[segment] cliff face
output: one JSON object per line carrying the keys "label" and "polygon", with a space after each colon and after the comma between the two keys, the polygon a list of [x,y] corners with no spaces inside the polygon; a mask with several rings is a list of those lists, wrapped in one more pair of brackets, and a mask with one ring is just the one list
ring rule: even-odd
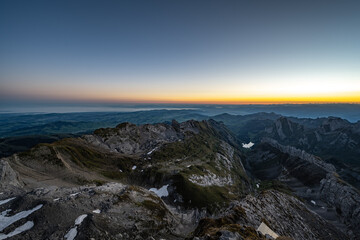
{"label": "cliff face", "polygon": [[[157,147],[159,147],[165,143],[173,142],[184,139],[185,126],[183,126],[183,131],[166,124],[157,124],[153,125],[147,124],[138,126],[134,124],[126,123],[121,123],[116,128],[100,129],[96,130],[93,135],[85,135],[84,138],[92,144],[111,151],[126,154],[143,154],[149,152]],[[194,132],[199,130],[195,128],[188,128],[187,130]]]}
{"label": "cliff face", "polygon": [[13,170],[8,162],[4,160],[0,160],[0,184],[1,188],[13,188],[22,187],[23,185],[22,181],[19,178],[18,173]]}
{"label": "cliff face", "polygon": [[308,210],[304,203],[294,197],[274,190],[265,191],[256,196],[249,195],[238,204],[245,210],[247,224],[255,227],[259,226],[261,222],[267,223],[269,227],[279,235],[292,237],[294,239],[340,239],[346,237],[345,235],[336,230],[333,226],[316,214]]}
{"label": "cliff face", "polygon": [[328,172],[332,172],[336,171],[335,167],[331,164],[328,163],[324,161],[320,158],[311,154],[308,153],[304,150],[299,149],[295,147],[287,145],[286,146],[279,143],[276,140],[268,138],[263,138],[263,142],[267,143],[274,147],[278,149],[282,152],[288,154],[293,157],[297,157],[304,161],[308,162],[312,164],[316,165],[321,168]]}
{"label": "cliff face", "polygon": [[[347,228],[346,232],[353,238],[359,234],[358,228],[360,219],[360,196],[358,190],[344,181],[335,171],[335,167],[331,164],[327,163],[320,158],[292,146],[285,146],[278,143],[275,139],[264,138],[262,142],[252,151],[248,154],[247,159],[249,171],[253,173],[256,178],[263,180],[278,181],[287,186],[297,195],[307,200],[312,209],[329,220],[344,224],[348,227],[340,227]],[[331,211],[335,211],[336,221],[334,220],[334,216],[328,216]]]}
{"label": "cliff face", "polygon": [[339,178],[339,176],[333,173],[329,173],[325,179],[321,180],[321,185],[319,193],[319,197],[325,202],[330,205],[335,207],[338,214],[341,218],[344,223],[349,226],[352,231],[351,235],[356,236],[360,236],[360,229],[358,228],[360,225],[360,192],[356,189],[345,182]]}
{"label": "cliff face", "polygon": [[235,204],[226,211],[222,217],[213,219],[202,219],[194,232],[194,236],[203,239],[210,239],[205,236],[210,236],[211,239],[217,236],[225,236],[230,235],[229,231],[234,233],[231,236],[235,239],[265,239],[255,231],[259,226],[263,222],[278,235],[292,239],[338,239],[347,238],[347,236],[337,230],[330,224],[319,216],[311,211],[307,209],[306,205],[294,197],[288,195],[274,190],[264,191],[256,195],[249,195]]}
{"label": "cliff face", "polygon": [[[347,121],[339,118],[331,117],[317,120],[319,125],[308,124],[307,121],[297,119],[292,121],[290,118],[281,117],[275,121],[273,125],[265,130],[258,132],[260,136],[274,139],[283,145],[290,145],[310,153],[321,157],[327,160],[332,158],[332,161],[337,160],[343,163],[353,165],[351,166],[360,167],[357,160],[360,153],[360,129],[358,123],[350,123]],[[299,122],[292,122],[297,120]]]}

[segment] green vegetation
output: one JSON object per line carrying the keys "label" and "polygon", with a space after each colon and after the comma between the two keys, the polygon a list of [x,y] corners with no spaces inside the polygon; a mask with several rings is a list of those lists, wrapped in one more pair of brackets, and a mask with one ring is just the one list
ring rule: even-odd
{"label": "green vegetation", "polygon": [[144,201],[140,203],[140,207],[141,206],[151,211],[155,215],[158,220],[162,220],[165,217],[166,213],[166,209],[160,203],[149,200],[144,200]]}
{"label": "green vegetation", "polygon": [[[172,179],[177,192],[183,197],[184,202],[188,205],[199,208],[206,208],[212,212],[220,206],[226,205],[229,201],[238,197],[245,193],[248,180],[245,173],[242,169],[240,160],[239,153],[235,152],[232,160],[233,166],[229,171],[222,161],[217,160],[216,154],[220,153],[226,156],[227,154],[221,146],[221,140],[215,136],[211,129],[205,122],[200,122],[198,126],[201,130],[199,134],[188,133],[184,140],[167,144],[157,151],[152,156],[152,162],[159,164],[161,167],[161,163],[172,164],[175,168],[180,169],[178,173],[172,176]],[[202,186],[192,183],[189,179],[192,175],[201,176],[209,174],[209,172],[223,178],[231,176],[235,185],[217,186]],[[171,174],[169,167],[162,167],[162,171],[168,171],[167,174]],[[171,161],[176,159],[182,159],[177,163]]]}
{"label": "green vegetation", "polygon": [[205,218],[200,221],[197,228],[194,232],[194,236],[200,237],[205,236],[209,236],[208,240],[209,239],[218,239],[221,234],[220,231],[226,230],[231,232],[235,232],[239,233],[242,238],[249,240],[253,240],[266,239],[260,235],[258,235],[255,229],[251,227],[246,226],[236,223],[241,219],[246,219],[246,215],[244,210],[241,206],[236,206],[233,210],[232,214],[219,218],[215,219],[209,218]]}
{"label": "green vegetation", "polygon": [[285,184],[277,180],[265,180],[267,181],[262,181],[259,187],[259,191],[263,192],[264,191],[272,189],[277,190],[277,191],[285,193],[289,195],[293,195],[293,194],[290,188]]}
{"label": "green vegetation", "polygon": [[177,192],[182,196],[184,201],[191,206],[199,208],[206,208],[210,211],[215,210],[219,205],[223,206],[227,204],[230,199],[234,199],[235,197],[234,195],[229,193],[229,189],[225,187],[213,186],[202,187],[191,182],[186,178],[180,174],[174,177],[175,182],[174,183]]}
{"label": "green vegetation", "polygon": [[40,162],[54,164],[52,165],[63,167],[64,165],[62,161],[58,158],[52,144],[44,143],[42,143],[37,145],[29,150],[18,154],[20,158],[24,158],[29,160],[31,159],[35,159]]}

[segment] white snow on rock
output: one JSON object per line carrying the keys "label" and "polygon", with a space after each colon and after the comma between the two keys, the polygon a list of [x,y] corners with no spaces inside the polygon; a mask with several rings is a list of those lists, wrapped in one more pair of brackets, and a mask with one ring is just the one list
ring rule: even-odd
{"label": "white snow on rock", "polygon": [[76,227],[70,229],[64,237],[66,240],[74,240],[77,234],[77,226],[74,226]]}
{"label": "white snow on rock", "polygon": [[17,197],[11,197],[13,198],[9,198],[4,200],[0,200],[0,206],[7,203],[8,202],[9,202],[15,199]]}
{"label": "white snow on rock", "polygon": [[155,194],[161,198],[162,197],[167,197],[169,194],[167,190],[168,186],[168,185],[169,184],[165,185],[158,189],[156,188],[151,188],[148,190],[155,193]]}
{"label": "white snow on rock", "polygon": [[10,237],[12,237],[21,233],[25,231],[29,230],[34,226],[34,222],[32,221],[27,221],[26,223],[18,227],[11,232],[7,234],[0,233],[0,240],[6,239]]}
{"label": "white snow on rock", "polygon": [[250,143],[245,144],[247,143],[242,143],[242,147],[245,148],[249,149],[250,148],[255,145],[254,144],[253,142],[248,142]]}
{"label": "white snow on rock", "polygon": [[157,151],[157,147],[155,147],[155,148],[148,152],[147,155],[151,155],[156,149]]}
{"label": "white snow on rock", "polygon": [[61,200],[59,199],[61,198],[56,198],[52,200],[55,202]]}
{"label": "white snow on rock", "polygon": [[213,173],[209,171],[207,175],[191,175],[188,180],[195,184],[202,186],[214,186],[212,185],[219,186],[232,185],[233,183],[232,179],[230,176],[224,177],[220,177]]}
{"label": "white snow on rock", "polygon": [[314,205],[316,205],[316,202],[313,200],[311,200],[311,203]]}
{"label": "white snow on rock", "polygon": [[259,182],[258,184],[257,182],[256,187],[259,188],[260,186]]}
{"label": "white snow on rock", "polygon": [[75,193],[69,195],[70,197],[74,197],[78,195],[79,194],[81,193],[79,192]]}
{"label": "white snow on rock", "polygon": [[87,216],[87,214],[83,214],[76,218],[75,223],[75,227],[71,228],[66,234],[64,237],[66,240],[74,240],[77,234],[77,226],[80,225]]}
{"label": "white snow on rock", "polygon": [[87,216],[87,214],[82,214],[84,215],[80,215],[75,221],[75,225],[80,225]]}
{"label": "white snow on rock", "polygon": [[136,166],[134,166],[133,165],[132,170],[134,170],[138,167]]}
{"label": "white snow on rock", "polygon": [[97,210],[93,210],[92,212],[97,214],[101,213],[101,210],[99,209],[95,209]]}
{"label": "white snow on rock", "polygon": [[7,227],[11,225],[21,219],[25,218],[34,212],[40,209],[40,208],[44,205],[40,204],[38,205],[32,209],[20,212],[12,216],[7,216],[7,214],[12,210],[10,209],[6,210],[1,213],[0,216],[0,231],[2,231]]}

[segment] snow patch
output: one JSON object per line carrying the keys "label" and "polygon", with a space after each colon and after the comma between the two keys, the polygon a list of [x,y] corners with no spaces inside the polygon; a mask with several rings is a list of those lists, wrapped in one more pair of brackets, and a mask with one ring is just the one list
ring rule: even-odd
{"label": "snow patch", "polygon": [[156,188],[151,188],[148,190],[155,193],[155,194],[161,198],[162,197],[167,197],[169,194],[167,190],[168,186],[168,185],[169,184],[165,185],[158,189]]}
{"label": "snow patch", "polygon": [[77,228],[75,225],[75,227],[70,229],[64,237],[66,240],[74,240],[77,234]]}
{"label": "snow patch", "polygon": [[256,187],[259,188],[260,186],[259,182],[258,184],[257,182]]}
{"label": "snow patch", "polygon": [[52,200],[55,202],[61,200],[59,199],[61,198],[56,198]]}
{"label": "snow patch", "polygon": [[316,202],[313,200],[311,200],[311,203],[314,205],[316,205]]}
{"label": "snow patch", "polygon": [[247,143],[242,143],[242,147],[245,148],[250,149],[253,145],[254,147],[254,143],[250,141],[250,142],[246,144]]}
{"label": "snow patch", "polygon": [[69,195],[70,197],[74,197],[78,195],[79,194],[81,193],[79,192],[75,193]]}
{"label": "snow patch", "polygon": [[2,231],[9,226],[18,221],[24,218],[25,218],[34,212],[42,208],[43,204],[40,204],[38,205],[32,209],[20,212],[12,216],[9,216],[8,218],[7,214],[12,210],[10,209],[8,209],[4,211],[0,214],[0,231]]}
{"label": "snow patch", "polygon": [[66,240],[74,240],[77,234],[77,226],[80,225],[87,216],[87,214],[83,214],[76,218],[75,223],[75,227],[71,228],[66,234],[64,237]]}
{"label": "snow patch", "polygon": [[34,222],[32,221],[27,221],[26,223],[18,227],[14,230],[11,232],[7,234],[0,233],[0,240],[6,239],[10,237],[12,237],[21,233],[25,231],[29,230],[34,226]]}
{"label": "snow patch", "polygon": [[75,225],[80,225],[87,216],[87,214],[82,214],[84,215],[80,215],[75,221]]}
{"label": "snow patch", "polygon": [[0,201],[0,206],[7,203],[8,202],[9,202],[15,199],[17,197],[14,197],[10,198],[3,200]]}
{"label": "snow patch", "polygon": [[92,212],[97,214],[101,213],[101,210],[99,209],[95,209],[97,210],[93,210]]}
{"label": "snow patch", "polygon": [[137,167],[135,164],[132,168],[132,170],[135,170]]}
{"label": "snow patch", "polygon": [[147,155],[151,155],[155,150],[157,150],[158,147],[155,147],[155,148],[148,152]]}

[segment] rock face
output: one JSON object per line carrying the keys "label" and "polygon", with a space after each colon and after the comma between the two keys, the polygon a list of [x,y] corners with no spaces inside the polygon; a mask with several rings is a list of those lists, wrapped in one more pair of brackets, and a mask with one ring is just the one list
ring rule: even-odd
{"label": "rock face", "polygon": [[[254,176],[262,180],[276,180],[291,188],[297,195],[306,199],[313,205],[320,202],[320,206],[314,206],[313,210],[332,221],[333,221],[344,224],[348,227],[340,227],[347,232],[349,236],[353,237],[359,234],[358,229],[360,218],[360,196],[358,190],[341,179],[339,175],[335,172],[335,168],[330,164],[325,162],[320,158],[291,146],[284,146],[272,139],[265,139],[247,156],[248,165]],[[336,221],[333,218],[328,216],[332,209],[336,209],[335,216]]]}
{"label": "rock face", "polygon": [[[229,230],[235,239],[265,239],[265,237],[258,234],[255,230],[264,222],[275,232],[279,235],[290,237],[290,239],[339,239],[346,238],[346,235],[336,230],[333,226],[313,212],[308,210],[306,206],[299,200],[286,194],[273,190],[269,191],[265,191],[257,195],[250,195],[231,206],[221,218],[209,219],[209,218],[201,220],[197,228],[194,232],[194,239],[219,239],[215,236],[224,237],[221,239],[232,239],[225,237],[230,235]],[[210,235],[210,238],[205,237]]]}
{"label": "rock face", "polygon": [[11,167],[8,162],[4,160],[0,160],[0,186],[1,188],[18,187],[22,187],[23,185],[22,181],[20,180],[18,175]]}
{"label": "rock face", "polygon": [[350,226],[355,236],[360,236],[360,229],[358,228],[360,225],[360,194],[358,190],[343,181],[335,174],[331,174],[329,173],[326,178],[321,181],[321,186],[319,194],[320,198],[321,199],[328,204],[335,207],[338,214],[346,225]]}
{"label": "rock face", "polygon": [[309,187],[320,185],[320,181],[324,178],[328,172],[331,172],[336,169],[330,164],[324,162],[319,158],[303,151],[290,146],[284,146],[271,139],[266,139],[260,144],[248,155],[247,160],[251,172],[258,178],[262,180],[281,179],[288,179],[291,177],[297,179],[302,184]]}
{"label": "rock face", "polygon": [[265,137],[275,140],[280,144],[286,146],[291,146],[322,158],[327,162],[332,163],[341,177],[355,186],[360,189],[360,165],[358,160],[360,155],[360,125],[357,123],[351,123],[343,119],[332,117],[321,119],[314,119],[312,120],[281,117],[274,122],[272,126],[268,127],[257,133],[257,138],[261,139]]}
{"label": "rock face", "polygon": [[284,236],[289,236],[295,239],[339,239],[346,238],[346,235],[337,230],[330,224],[314,213],[308,210],[302,202],[295,198],[286,194],[275,191],[266,191],[257,196],[248,195],[245,199],[241,201],[239,205],[244,209],[246,216],[246,224],[257,228],[264,220],[271,229],[278,234]]}
{"label": "rock face", "polygon": [[318,157],[308,153],[306,151],[295,148],[297,147],[290,146],[286,146],[279,144],[276,140],[268,138],[263,138],[263,142],[267,143],[274,147],[278,149],[282,152],[288,154],[293,157],[297,157],[304,161],[308,162],[312,164],[316,165],[321,168],[328,172],[334,172],[336,171],[335,167],[331,164],[327,163]]}
{"label": "rock face", "polygon": [[134,124],[127,123],[123,123],[112,129],[99,129],[94,132],[94,135],[85,135],[84,137],[88,142],[106,149],[120,153],[129,154],[137,154],[141,153],[143,154],[149,152],[155,148],[160,146],[165,143],[173,142],[184,139],[184,131],[195,131],[198,129],[187,126],[189,124],[184,124],[178,128],[174,128],[173,126],[165,124],[156,124],[152,125],[148,124],[138,126]]}

